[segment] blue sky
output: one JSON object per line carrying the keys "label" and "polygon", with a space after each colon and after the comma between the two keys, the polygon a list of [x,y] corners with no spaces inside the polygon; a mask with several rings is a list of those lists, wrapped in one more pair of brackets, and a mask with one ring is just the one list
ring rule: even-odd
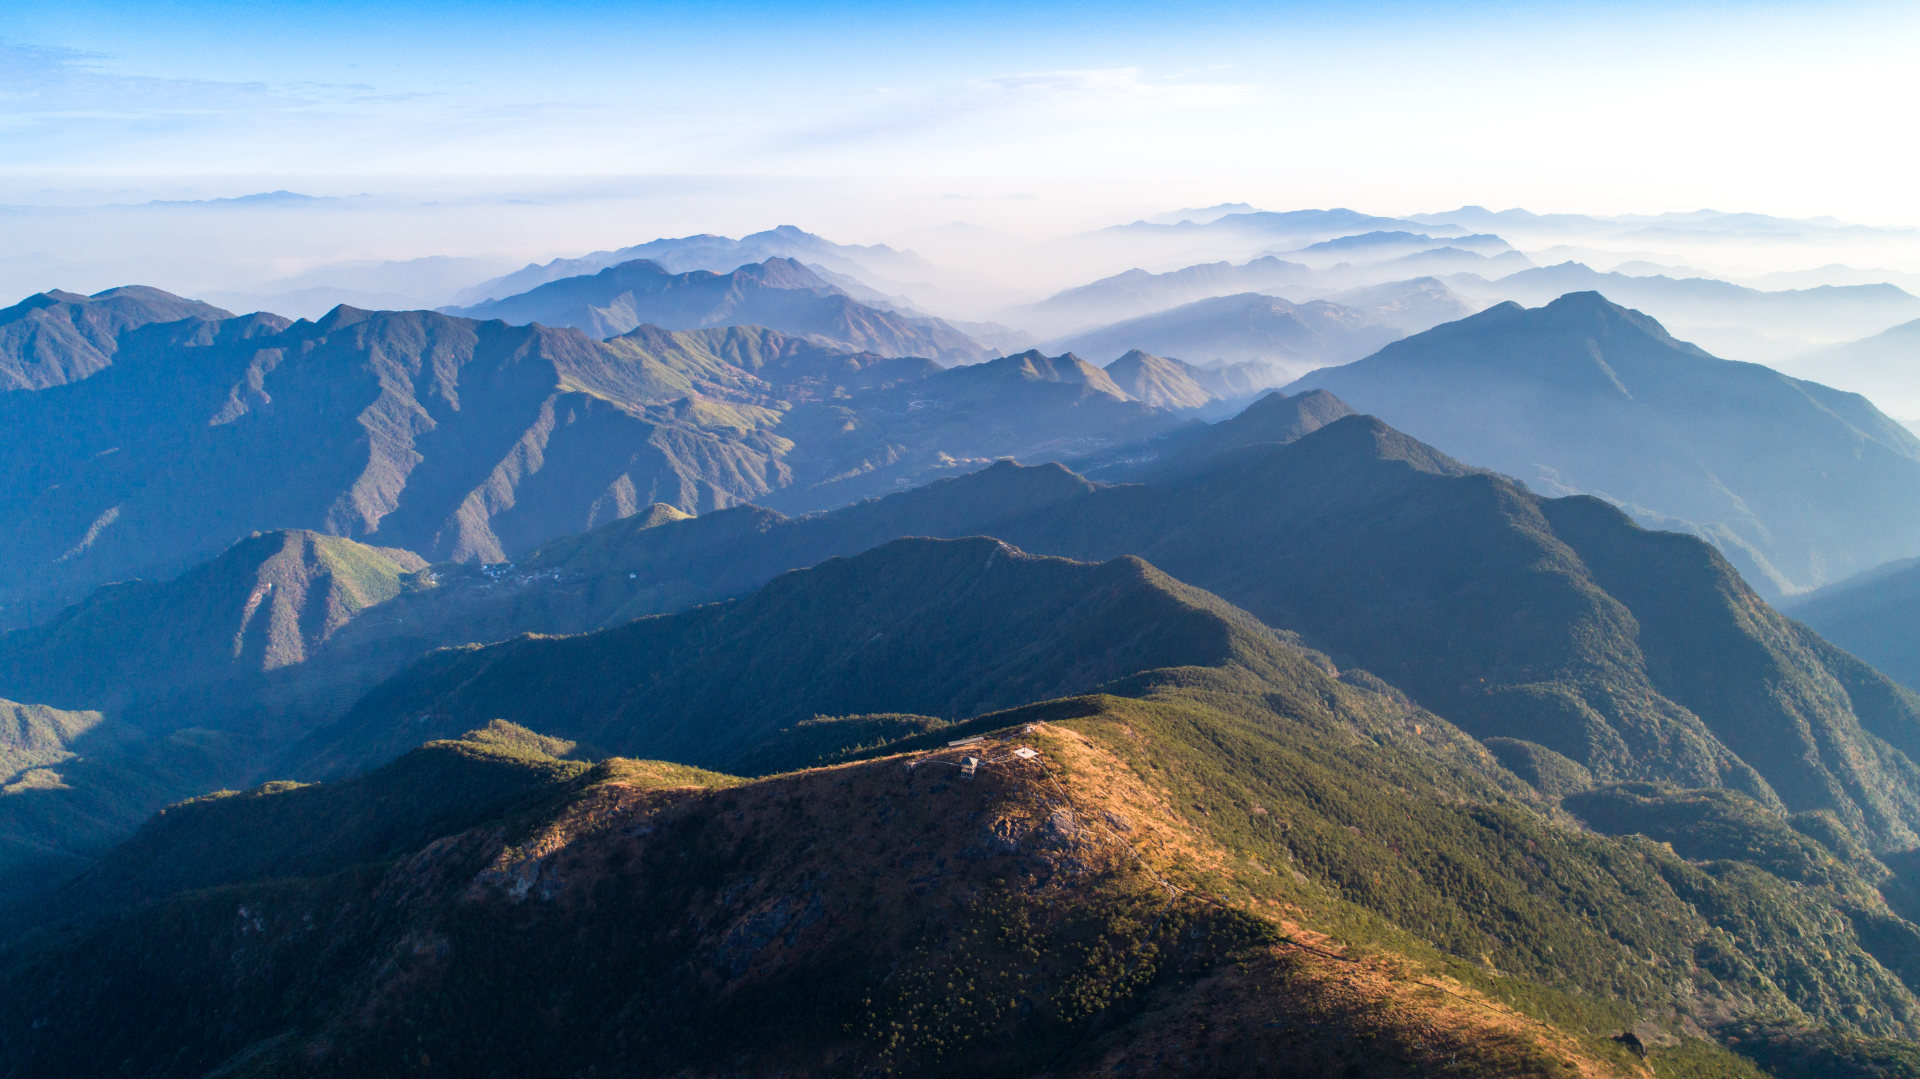
{"label": "blue sky", "polygon": [[12,196],[124,188],[233,194],[280,186],[338,194],[452,177],[476,191],[530,182],[658,175],[890,178],[980,195],[1129,185],[1177,203],[1236,198],[1271,204],[1351,204],[1396,211],[1472,202],[1605,212],[1710,206],[1918,223],[1910,126],[1917,81],[1909,71],[1920,13],[1915,4],[1115,4],[105,3],[12,1],[0,26],[0,179]]}

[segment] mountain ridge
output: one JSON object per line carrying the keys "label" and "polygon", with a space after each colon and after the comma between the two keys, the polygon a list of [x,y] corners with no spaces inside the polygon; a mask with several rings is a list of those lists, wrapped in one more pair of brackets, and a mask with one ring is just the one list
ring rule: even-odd
{"label": "mountain ridge", "polygon": [[1681,527],[1714,539],[1754,582],[1774,595],[1823,583],[1920,546],[1920,516],[1902,511],[1896,492],[1920,491],[1920,441],[1858,397],[1753,365],[1721,360],[1671,336],[1656,321],[1592,293],[1574,293],[1531,310],[1510,302],[1388,346],[1364,361],[1307,374],[1288,389],[1320,387],[1464,458],[1504,471],[1553,493],[1594,492],[1629,507],[1649,523]]}
{"label": "mountain ridge", "polygon": [[55,290],[32,295],[0,311],[0,391],[39,390],[87,378],[110,364],[121,334],[147,325],[195,319],[228,319],[234,315],[217,307],[144,286],[122,286],[86,296]]}

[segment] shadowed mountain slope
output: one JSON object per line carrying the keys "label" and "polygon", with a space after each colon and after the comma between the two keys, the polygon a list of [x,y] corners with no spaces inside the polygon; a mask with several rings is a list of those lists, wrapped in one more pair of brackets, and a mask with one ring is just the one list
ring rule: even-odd
{"label": "shadowed mountain slope", "polygon": [[987,359],[991,352],[960,331],[938,319],[905,315],[859,303],[792,259],[774,258],[722,274],[701,270],[675,274],[646,259],[623,263],[590,275],[558,279],[521,294],[453,311],[467,317],[580,328],[594,338],[606,338],[649,324],[680,330],[740,324],[765,326],[784,333],[813,337],[849,348],[891,356],[921,356],[953,363]]}
{"label": "shadowed mountain slope", "polygon": [[1591,493],[1617,502],[1651,525],[1685,528],[1714,540],[1756,585],[1773,594],[1816,586],[1920,549],[1920,440],[1856,396],[1753,365],[1722,361],[1673,338],[1648,317],[1583,292],[1530,311],[1508,304],[1388,346],[1364,361],[1307,375],[1290,389],[1323,388],[1463,460],[1506,472],[1550,493]]}
{"label": "shadowed mountain slope", "polygon": [[232,318],[230,313],[213,306],[142,286],[126,286],[86,296],[56,290],[31,296],[0,312],[0,391],[45,389],[86,378],[111,364],[122,333],[147,325],[193,319],[214,320]]}
{"label": "shadowed mountain slope", "polygon": [[338,714],[369,679],[393,667],[335,653],[318,666],[309,662],[355,617],[400,593],[403,575],[424,565],[416,556],[311,533],[282,532],[253,535],[208,564],[167,582],[136,581],[104,588],[43,625],[0,635],[0,693],[85,711],[61,711],[41,705],[0,705],[0,879],[0,896],[32,891],[56,882],[161,806],[249,776],[314,714]]}
{"label": "shadowed mountain slope", "polygon": [[1787,608],[1788,613],[1812,627],[1823,636],[1851,652],[1916,692],[1920,692],[1920,560],[1908,559],[1871,570],[1795,600]]}
{"label": "shadowed mountain slope", "polygon": [[1467,468],[1370,418],[1348,416],[1286,446],[1252,444],[1167,483],[1101,487],[1057,467],[1005,466],[824,515],[788,521],[740,510],[633,532],[631,542],[601,544],[595,557],[631,569],[622,614],[632,616],[737,594],[784,571],[906,535],[994,535],[1034,552],[1098,561],[1133,553],[1348,662],[1368,668],[1478,737],[1517,739],[1586,769],[1600,781],[1657,779],[1692,786],[1725,785],[1791,811],[1830,809],[1879,849],[1915,844],[1920,813],[1920,701],[1768,607],[1710,547],[1687,536],[1646,531],[1595,499],[1542,499],[1497,476]]}
{"label": "shadowed mountain slope", "polygon": [[1093,566],[1023,554],[994,539],[900,540],[849,559],[834,559],[780,577],[749,597],[571,638],[524,638],[479,649],[438,653],[371,693],[332,735],[325,767],[335,773],[393,756],[421,738],[459,732],[496,717],[523,724],[538,718],[545,731],[619,752],[725,768],[756,742],[815,714],[898,712],[953,718],[1086,690],[1141,670],[1165,667],[1274,664],[1262,647],[1269,637],[1253,620],[1131,558]]}
{"label": "shadowed mountain slope", "polygon": [[1312,390],[1292,396],[1272,390],[1229,418],[1212,424],[1192,424],[1145,442],[1119,447],[1107,454],[1072,463],[1091,478],[1108,481],[1164,482],[1205,469],[1222,456],[1256,445],[1290,443],[1337,420],[1355,414],[1344,402],[1324,390]]}

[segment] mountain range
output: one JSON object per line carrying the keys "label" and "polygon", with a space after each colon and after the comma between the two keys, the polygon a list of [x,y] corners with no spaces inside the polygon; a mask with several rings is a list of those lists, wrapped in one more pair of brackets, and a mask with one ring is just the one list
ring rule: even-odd
{"label": "mountain range", "polygon": [[1825,584],[1920,549],[1920,440],[1858,396],[1787,377],[1766,367],[1720,360],[1667,334],[1657,322],[1591,293],[1578,293],[1531,310],[1509,303],[1390,345],[1363,361],[1306,375],[1292,389],[1322,388],[1457,457],[1519,477],[1548,493],[1595,493],[1628,508],[1646,522],[1694,531],[1717,542],[1753,584],[1776,596]]}
{"label": "mountain range", "polygon": [[[563,691],[559,721],[627,741],[727,751],[726,733],[778,730],[758,758],[770,777],[749,782],[683,765],[598,757],[575,741],[496,721],[337,784],[277,784],[178,804],[38,906],[0,960],[0,1038],[11,1071],[89,1072],[106,1060],[147,1075],[195,1075],[222,1068],[356,1075],[414,1065],[552,1075],[594,1066],[823,1072],[874,1067],[943,1074],[994,1066],[1087,1075],[1138,1070],[1178,1052],[1181,1071],[1241,1073],[1273,1066],[1383,1074],[1649,1074],[1641,1057],[1714,1075],[1761,1075],[1709,1036],[1756,1058],[1893,1065],[1920,1018],[1911,986],[1920,934],[1880,897],[1887,870],[1821,816],[1788,818],[1748,798],[1634,785],[1585,788],[1558,810],[1546,757],[1491,752],[1360,669],[1342,669],[1230,606],[1130,558],[1096,565],[1038,558],[978,539],[905,541],[781,578],[747,599],[556,642],[536,638],[432,657],[363,707],[389,731],[418,703],[455,711],[534,700],[529,675]],[[967,719],[903,715],[803,718],[839,693],[948,711],[1058,692],[1085,679],[1105,690]],[[1388,436],[1356,417],[1269,453],[1286,457]],[[1403,443],[1396,462],[1444,484],[1487,482]],[[735,649],[769,688],[744,715]],[[1042,635],[1002,631],[1001,615],[1047,624]],[[1124,486],[1085,496],[1138,501]]]}
{"label": "mountain range", "polygon": [[1261,292],[1310,283],[1314,274],[1304,265],[1266,255],[1238,266],[1228,261],[1200,264],[1162,273],[1152,273],[1138,268],[1063,291],[1007,316],[1036,332],[1053,335],[1141,316],[1209,297],[1250,292]]}
{"label": "mountain range", "polygon": [[[1613,296],[1556,287],[1636,281],[1658,310],[1775,341],[1842,334],[1904,309],[1900,290],[1818,287],[1792,293],[1530,263],[1613,247],[1635,275],[1714,260],[1653,247],[1658,237],[1884,240],[1852,226],[1711,213],[1603,220],[1478,210],[1403,218],[1223,205],[1028,248],[964,307],[925,281],[964,278],[895,248],[836,245],[797,230],[673,239],[525,268],[443,312],[332,309],[313,321],[228,311],[149,288],[37,294],[0,321],[0,837],[0,1076],[896,1076],[1278,1075],[1872,1079],[1920,1073],[1920,440],[1857,393],[1713,355]],[[1048,257],[1112,275],[1029,306],[1018,331],[922,311],[1008,312]],[[456,280],[473,264],[392,265],[392,280]],[[1846,354],[1868,368],[1901,347],[1900,326]],[[915,237],[951,255],[960,225]]]}
{"label": "mountain range", "polygon": [[687,396],[696,380],[741,378],[743,373],[697,348],[678,348],[664,365],[639,342],[603,345],[573,331],[479,323],[425,313],[369,313],[340,308],[318,323],[289,323],[268,315],[162,324],[123,335],[112,366],[76,384],[0,398],[6,426],[37,447],[35,455],[11,458],[0,478],[0,502],[20,525],[0,540],[0,599],[66,598],[103,581],[174,574],[252,531],[289,525],[379,541],[434,557],[502,560],[506,552],[664,498],[690,507],[722,505],[769,488],[774,445],[754,421]]}
{"label": "mountain range", "polygon": [[[1769,805],[1833,812],[1879,847],[1909,842],[1920,824],[1920,775],[1907,754],[1920,754],[1920,705],[1859,663],[1771,612],[1706,543],[1641,529],[1593,498],[1542,500],[1504,479],[1464,467],[1367,417],[1351,416],[1322,425],[1289,444],[1228,444],[1202,467],[1147,485],[1095,486],[1058,467],[1004,466],[824,515],[746,525],[746,508],[632,531],[598,557],[631,569],[629,616],[721,599],[793,569],[903,536],[993,535],[1033,552],[1101,561],[1132,554],[1214,593],[1348,664],[1364,666],[1470,732],[1528,760],[1561,761],[1605,781],[1649,780],[1735,788]],[[655,559],[649,549],[700,550],[700,558]],[[411,696],[393,715],[436,714]],[[455,666],[443,682],[459,686],[467,677]]]}
{"label": "mountain range", "polygon": [[1313,368],[1357,359],[1402,336],[1401,332],[1355,309],[1319,300],[1296,304],[1276,296],[1246,293],[1206,299],[1051,341],[1046,348],[1068,350],[1100,358],[1138,349],[1203,366],[1255,362],[1266,363],[1289,375],[1300,375]]}
{"label": "mountain range", "polygon": [[[748,326],[672,332],[648,325],[601,343],[574,330],[476,321],[425,312],[361,312],[341,307],[317,323],[258,316],[149,324],[114,337],[112,363],[79,383],[0,396],[0,419],[36,452],[0,461],[0,505],[23,524],[0,539],[0,598],[15,625],[45,617],[105,581],[174,576],[254,530],[302,528],[415,552],[432,561],[508,561],[549,539],[661,503],[696,512],[759,498],[790,509],[819,509],[1011,455],[1065,458],[1157,434],[1180,421],[1171,407],[1137,401],[1102,371],[1072,358],[1028,353],[946,372],[931,359],[884,357]],[[1251,372],[1199,377],[1204,392],[1240,395],[1267,378]]]}
{"label": "mountain range", "polygon": [[683,330],[743,324],[764,326],[786,333],[817,338],[840,346],[892,356],[920,356],[952,363],[988,359],[989,350],[939,319],[906,315],[861,304],[796,261],[776,258],[721,273],[704,270],[673,273],[646,259],[620,263],[594,274],[563,278],[508,297],[449,312],[476,319],[577,327],[596,339],[611,337],[648,324]]}
{"label": "mountain range", "polygon": [[1828,347],[1778,363],[1781,369],[1797,376],[1867,396],[1889,414],[1910,425],[1920,421],[1920,389],[1915,388],[1920,378],[1920,319],[1901,324],[1861,340]]}
{"label": "mountain range", "polygon": [[37,293],[0,312],[0,391],[43,389],[85,379],[110,365],[122,334],[148,325],[193,319],[212,320],[232,318],[231,312],[142,286],[127,286],[85,296],[59,291]]}
{"label": "mountain range", "polygon": [[1286,254],[1320,268],[1328,268],[1343,264],[1385,262],[1422,254],[1445,251],[1470,254],[1485,259],[1518,254],[1506,241],[1494,234],[1473,234],[1451,237],[1438,237],[1419,232],[1400,230],[1376,230],[1340,236],[1312,243]]}
{"label": "mountain range", "polygon": [[1709,278],[1677,278],[1599,272],[1579,263],[1570,262],[1526,270],[1483,282],[1464,277],[1448,278],[1450,286],[1483,300],[1509,300],[1528,305],[1546,304],[1565,293],[1599,291],[1615,302],[1638,309],[1719,352],[1761,362],[1785,360],[1818,345],[1864,337],[1920,316],[1920,298],[1887,283],[1764,291]]}
{"label": "mountain range", "polygon": [[[1768,803],[1831,810],[1886,843],[1910,829],[1900,763],[1883,749],[1856,749],[1851,763],[1792,764],[1788,732],[1814,714],[1837,726],[1839,743],[1898,745],[1904,698],[1774,621],[1731,572],[1699,553],[1693,588],[1705,608],[1737,600],[1724,650],[1762,649],[1771,684],[1804,685],[1796,697],[1756,688],[1741,725],[1724,717],[1743,697],[1724,686],[1710,694],[1658,673],[1687,666],[1677,655],[1648,654],[1653,613],[1619,588],[1664,571],[1582,568],[1560,529],[1596,527],[1598,510],[1533,510],[1517,487],[1476,508],[1472,485],[1493,481],[1348,411],[1325,393],[1268,398],[1229,422],[1180,430],[1109,457],[1101,476],[1149,478],[1149,486],[1093,487],[1063,470],[996,468],[821,516],[791,520],[747,506],[684,520],[667,507],[542,551],[476,593],[455,575],[440,587],[406,593],[342,625],[301,668],[309,686],[353,687],[428,647],[531,630],[572,632],[736,595],[789,570],[861,551],[896,537],[992,535],[1039,553],[1098,559],[1137,554],[1391,680],[1480,737],[1517,739],[1600,777],[1730,785]],[[1069,397],[1134,409],[1095,380],[1098,370],[1031,355],[942,373],[990,394],[1035,380]],[[116,669],[105,654],[26,650],[21,669]],[[1454,566],[1420,536],[1475,535]],[[1312,464],[1269,463],[1261,448],[1295,441]],[[1509,544],[1512,578],[1500,578],[1478,546]],[[1757,728],[1768,715],[1781,725],[1765,747],[1742,741],[1737,727]],[[1400,567],[1401,578],[1355,577],[1354,558]],[[1449,597],[1450,581],[1473,581],[1480,597],[1465,608]],[[1543,579],[1529,566],[1570,560],[1575,568]],[[1255,505],[1287,507],[1284,522],[1248,513]],[[1639,633],[1615,640],[1614,624],[1639,624]],[[0,693],[35,699],[0,682]],[[22,642],[63,638],[14,634]]]}
{"label": "mountain range", "polygon": [[841,245],[792,226],[783,226],[735,239],[711,234],[659,239],[624,248],[530,266],[466,289],[455,302],[470,305],[521,294],[553,281],[594,274],[617,265],[638,260],[651,261],[675,274],[701,270],[722,274],[744,265],[775,259],[799,261],[867,281],[888,282],[900,277],[914,281],[931,267],[916,256],[881,245]]}

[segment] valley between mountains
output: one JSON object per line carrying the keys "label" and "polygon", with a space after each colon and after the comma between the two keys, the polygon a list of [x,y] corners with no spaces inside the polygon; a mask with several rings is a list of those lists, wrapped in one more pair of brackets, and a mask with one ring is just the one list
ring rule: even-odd
{"label": "valley between mountains", "polygon": [[1238,1076],[1920,1077],[1920,642],[1909,611],[1920,539],[1920,439],[1862,395],[1711,353],[1620,298],[1631,294],[1707,327],[1869,337],[1913,316],[1900,289],[1770,290],[1539,264],[1465,210],[1447,221],[1247,212],[1105,230],[1084,247],[1224,258],[1113,274],[1051,295],[941,318],[936,267],[893,247],[837,245],[798,230],[652,241],[473,281],[434,309],[241,314],[146,287],[36,294],[0,318],[0,908],[0,1076]]}

